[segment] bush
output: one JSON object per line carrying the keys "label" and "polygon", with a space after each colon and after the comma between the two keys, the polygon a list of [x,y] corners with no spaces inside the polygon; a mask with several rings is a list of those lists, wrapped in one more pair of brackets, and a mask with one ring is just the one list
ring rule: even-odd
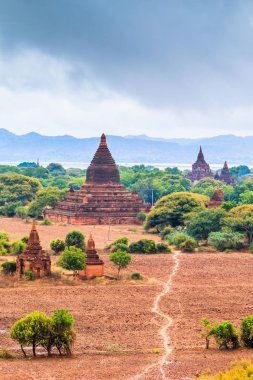
{"label": "bush", "polygon": [[7,250],[4,246],[2,242],[0,240],[0,256],[5,256],[7,254]]}
{"label": "bush", "polygon": [[240,233],[236,232],[213,232],[209,234],[208,239],[208,244],[214,247],[219,251],[223,251],[227,249],[234,249],[238,250],[242,248],[243,247],[244,239],[244,235]]}
{"label": "bush", "polygon": [[190,238],[190,236],[186,234],[188,233],[177,231],[173,233],[172,233],[167,236],[167,240],[169,243],[170,244],[174,245],[179,248],[181,244],[185,241]]}
{"label": "bush", "polygon": [[253,347],[253,316],[248,316],[244,318],[241,324],[241,337],[242,341],[246,347]]}
{"label": "bush", "polygon": [[63,251],[65,247],[65,243],[64,240],[58,238],[56,239],[55,239],[50,242],[50,246],[52,250],[56,253],[62,252]]}
{"label": "bush", "polygon": [[153,239],[141,239],[140,241],[134,242],[129,245],[128,250],[131,253],[156,253],[157,251],[157,247]]}
{"label": "bush", "polygon": [[143,278],[143,276],[138,272],[134,272],[130,274],[130,278],[134,280],[142,280]]}
{"label": "bush", "polygon": [[115,251],[119,250],[127,252],[128,250],[128,245],[123,243],[116,243],[118,244],[114,244],[111,249],[111,252],[117,252]]}
{"label": "bush", "polygon": [[44,219],[40,224],[40,225],[44,225],[47,226],[52,225],[52,222],[48,219]]}
{"label": "bush", "polygon": [[73,247],[79,248],[83,250],[85,249],[85,236],[82,232],[75,230],[71,230],[66,236],[65,242],[67,247]]}
{"label": "bush", "polygon": [[170,246],[169,248],[168,244],[162,243],[158,243],[156,246],[157,252],[162,253],[170,253],[171,251]]}
{"label": "bush", "polygon": [[209,374],[205,374],[195,379],[198,380],[248,380],[252,378],[253,369],[253,365],[251,361],[252,360],[247,360],[243,359],[239,362],[236,362],[232,363],[231,369],[229,369],[224,372],[219,372],[213,375]]}
{"label": "bush", "polygon": [[197,247],[197,243],[195,239],[191,238],[188,238],[179,245],[181,246],[179,246],[182,251],[187,252],[194,252],[195,248]]}
{"label": "bush", "polygon": [[16,271],[16,262],[14,261],[7,261],[3,263],[2,266],[3,273],[6,275],[13,275]]}
{"label": "bush", "polygon": [[23,275],[23,279],[27,281],[31,281],[35,280],[36,276],[35,275],[32,271],[26,269]]}
{"label": "bush", "polygon": [[14,254],[18,254],[22,253],[25,250],[26,246],[26,242],[25,244],[22,240],[18,240],[14,242],[11,245],[11,253]]}
{"label": "bush", "polygon": [[251,243],[248,248],[249,251],[253,253],[253,243]]}
{"label": "bush", "polygon": [[224,322],[214,325],[211,330],[209,336],[213,336],[216,342],[219,346],[219,349],[224,348],[229,349],[227,348],[231,348],[235,349],[239,347],[239,344],[238,333],[236,329],[232,323],[228,321],[224,321]]}
{"label": "bush", "polygon": [[117,267],[118,271],[118,278],[119,280],[120,271],[125,268],[130,264],[132,259],[130,255],[123,251],[117,251],[111,254],[110,253],[109,260]]}
{"label": "bush", "polygon": [[141,211],[137,214],[137,218],[140,222],[144,222],[146,220],[146,216],[145,212]]}
{"label": "bush", "polygon": [[7,233],[3,231],[0,231],[0,241],[9,241],[9,238]]}
{"label": "bush", "polygon": [[173,232],[173,228],[171,226],[167,226],[165,227],[161,230],[160,235],[162,239],[166,239],[168,235],[172,233]]}
{"label": "bush", "polygon": [[0,351],[0,358],[3,359],[12,359],[13,357],[13,355],[5,348],[1,348]]}
{"label": "bush", "polygon": [[30,236],[26,235],[22,237],[21,240],[23,242],[27,244],[29,239],[29,237]]}
{"label": "bush", "polygon": [[27,217],[28,215],[28,207],[26,206],[19,206],[17,207],[16,207],[15,211],[15,215],[18,216],[18,217],[23,219]]}

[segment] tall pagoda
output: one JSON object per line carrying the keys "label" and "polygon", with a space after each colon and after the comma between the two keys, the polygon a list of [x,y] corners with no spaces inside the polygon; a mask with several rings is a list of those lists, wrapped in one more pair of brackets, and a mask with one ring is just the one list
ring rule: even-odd
{"label": "tall pagoda", "polygon": [[192,165],[192,171],[187,174],[186,178],[190,179],[193,183],[200,180],[204,178],[213,178],[214,176],[210,168],[209,164],[206,163],[202,150],[201,146],[200,148],[196,162]]}
{"label": "tall pagoda", "polygon": [[138,224],[137,215],[141,210],[145,212],[149,210],[149,206],[144,205],[136,192],[130,193],[120,182],[120,177],[118,168],[108,148],[106,140],[106,136],[102,134],[99,146],[87,170],[85,183],[82,185],[80,190],[70,189],[64,200],[57,203],[54,209],[49,209],[45,210],[45,217],[53,221],[74,224],[84,224],[88,225],[95,224]]}
{"label": "tall pagoda", "polygon": [[235,180],[234,179],[231,175],[228,166],[227,161],[225,161],[224,165],[221,171],[220,175],[217,176],[217,180],[218,179],[222,181],[228,185],[235,186],[236,184]]}

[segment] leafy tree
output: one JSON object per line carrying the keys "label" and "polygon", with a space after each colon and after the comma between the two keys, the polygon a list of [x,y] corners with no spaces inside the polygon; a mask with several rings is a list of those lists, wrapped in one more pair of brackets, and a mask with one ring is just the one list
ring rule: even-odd
{"label": "leafy tree", "polygon": [[248,166],[244,165],[242,165],[235,167],[231,167],[230,169],[230,173],[233,177],[238,178],[236,177],[240,177],[244,175],[250,174],[251,172]]}
{"label": "leafy tree", "polygon": [[54,239],[50,242],[50,246],[52,250],[56,253],[62,252],[63,251],[65,247],[65,243],[64,240],[57,238],[58,239]]}
{"label": "leafy tree", "polygon": [[252,360],[248,360],[242,359],[241,361],[232,363],[231,368],[226,370],[224,371],[226,372],[219,372],[213,375],[209,374],[204,374],[196,379],[197,380],[237,380],[235,379],[242,380],[248,380],[252,377],[253,369],[253,365],[251,361]]}
{"label": "leafy tree", "polygon": [[197,247],[197,243],[196,240],[190,237],[189,238],[182,242],[179,247],[180,247],[181,250],[185,252],[194,252],[195,248]]}
{"label": "leafy tree", "polygon": [[220,207],[222,209],[226,211],[230,211],[233,208],[237,206],[237,202],[235,201],[226,201],[228,202],[223,202]]}
{"label": "leafy tree", "polygon": [[53,343],[57,348],[60,354],[62,354],[62,350],[66,351],[67,355],[71,355],[71,346],[73,343],[75,339],[76,335],[75,331],[73,328],[74,319],[70,312],[68,310],[62,309],[57,309],[59,310],[55,310],[52,319],[54,335],[54,343]]}
{"label": "leafy tree", "polygon": [[246,347],[253,347],[253,316],[251,315],[244,318],[241,324],[241,338],[243,342]]}
{"label": "leafy tree", "polygon": [[85,246],[85,235],[80,231],[76,230],[72,230],[66,235],[65,242],[67,247],[74,246],[83,250],[84,250]]}
{"label": "leafy tree", "polygon": [[212,246],[220,251],[224,251],[226,249],[241,249],[243,246],[244,239],[244,235],[240,233],[226,231],[222,232],[213,232],[209,234],[208,239],[208,244]]}
{"label": "leafy tree", "polygon": [[247,235],[249,245],[253,240],[253,205],[242,205],[234,208],[229,211],[223,221],[225,227],[226,227],[236,232],[241,232]]}
{"label": "leafy tree", "polygon": [[244,192],[245,193],[240,194],[241,203],[244,204],[253,204],[253,192],[252,190],[248,190]]}
{"label": "leafy tree", "polygon": [[15,208],[15,215],[18,216],[18,217],[23,219],[27,217],[28,215],[28,207],[26,206],[19,206]]}
{"label": "leafy tree", "polygon": [[167,234],[167,239],[169,243],[170,244],[174,245],[178,248],[180,248],[181,244],[183,243],[191,237],[185,232],[183,231],[176,231],[172,233],[168,235]]}
{"label": "leafy tree", "polygon": [[26,358],[26,353],[23,348],[32,345],[33,352],[33,356],[36,356],[36,347],[40,345],[41,342],[48,333],[48,331],[50,328],[50,318],[45,315],[45,313],[39,311],[35,311],[22,318],[16,322],[15,322],[10,331],[11,338],[17,341],[20,345],[23,353]]}
{"label": "leafy tree", "polygon": [[235,349],[239,347],[239,342],[238,333],[236,329],[232,323],[228,321],[224,321],[224,322],[214,325],[211,330],[209,336],[215,337],[214,338],[220,349],[223,348],[227,348],[225,349],[231,348]]}
{"label": "leafy tree", "polygon": [[18,240],[14,241],[11,245],[11,253],[14,254],[18,254],[22,253],[25,249],[26,247],[26,243],[25,243],[21,240]]}
{"label": "leafy tree", "polygon": [[46,169],[53,175],[55,176],[60,175],[65,175],[66,173],[66,171],[61,164],[55,163],[50,163],[47,167]]}
{"label": "leafy tree", "polygon": [[85,269],[86,267],[85,261],[86,257],[86,255],[81,249],[74,246],[69,246],[71,247],[65,247],[65,248],[60,257],[57,263],[63,268],[67,270],[74,271],[74,274],[80,270]]}
{"label": "leafy tree", "polygon": [[14,261],[7,261],[3,263],[2,266],[3,273],[7,275],[9,274],[12,275],[16,272],[16,262]]}
{"label": "leafy tree", "polygon": [[117,276],[119,280],[119,277],[121,269],[127,268],[127,267],[131,262],[132,258],[130,257],[132,256],[127,253],[119,250],[115,252],[110,254],[109,259],[117,268],[118,269],[118,273]]}
{"label": "leafy tree", "polygon": [[199,240],[208,238],[209,233],[219,231],[221,227],[222,220],[226,214],[224,210],[217,208],[219,209],[205,209],[198,212],[189,214],[186,223],[187,231],[190,235]]}
{"label": "leafy tree", "polygon": [[129,245],[128,250],[131,253],[156,253],[157,251],[157,247],[155,241],[151,239],[142,239],[136,242],[133,242]]}
{"label": "leafy tree", "polygon": [[209,199],[209,198],[204,195],[184,192],[177,192],[164,197],[160,199],[148,214],[145,225],[145,229],[155,228],[159,231],[163,229],[166,226],[171,225],[172,227],[183,226],[187,217],[189,213],[199,209],[199,210],[204,209]]}
{"label": "leafy tree", "polygon": [[47,207],[54,207],[58,201],[62,200],[67,192],[64,190],[60,190],[56,188],[52,187],[48,187],[39,191],[36,198],[30,205],[28,210],[28,214],[33,217],[39,216],[43,216],[43,210]]}
{"label": "leafy tree", "polygon": [[145,212],[142,211],[137,214],[137,218],[140,222],[144,222],[146,220],[146,216]]}

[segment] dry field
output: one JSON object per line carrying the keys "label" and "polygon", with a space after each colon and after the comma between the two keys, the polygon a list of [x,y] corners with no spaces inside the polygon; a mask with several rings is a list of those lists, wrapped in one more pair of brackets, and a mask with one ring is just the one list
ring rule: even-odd
{"label": "dry field", "polygon": [[[52,380],[56,379],[117,380],[162,380],[159,363],[163,355],[163,342],[160,335],[160,328],[167,322],[152,312],[154,300],[163,288],[163,283],[168,280],[175,266],[175,254],[167,255],[134,255],[132,265],[126,270],[122,281],[91,281],[87,283],[70,281],[68,285],[63,281],[53,280],[39,280],[28,284],[15,280],[12,286],[0,278],[0,346],[8,346],[17,359],[7,360],[0,360],[0,379],[39,379]],[[223,369],[233,360],[243,357],[253,357],[253,351],[242,349],[234,351],[219,351],[212,344],[210,350],[205,350],[203,339],[200,335],[200,321],[203,316],[219,321],[229,319],[238,326],[242,317],[253,312],[252,255],[247,253],[198,253],[194,254],[181,254],[177,256],[179,267],[172,278],[170,291],[161,299],[160,310],[172,318],[172,324],[168,331],[171,345],[174,349],[163,365],[167,379],[194,379],[196,375],[206,368]],[[37,359],[23,359],[16,344],[9,339],[8,332],[13,322],[28,312],[35,310],[43,310],[50,314],[54,308],[67,308],[74,314],[75,326],[78,335],[73,357],[47,359],[42,351]],[[87,234],[91,231],[100,250],[108,242],[108,231],[110,240],[126,234],[133,240],[145,237],[155,237],[151,235],[143,235],[142,227],[130,226],[112,226],[109,233],[108,226],[89,227],[85,226],[75,226]],[[29,233],[30,226],[18,220],[1,218],[0,223],[0,230],[6,230],[13,240]],[[47,248],[51,239],[57,237],[63,237],[72,226],[38,226],[43,247]],[[144,281],[136,282],[127,279],[127,274],[137,270],[145,276]],[[107,254],[103,252],[102,256],[106,263],[106,272],[110,274],[114,271],[108,261]],[[156,348],[160,348],[160,355],[152,352]]]}

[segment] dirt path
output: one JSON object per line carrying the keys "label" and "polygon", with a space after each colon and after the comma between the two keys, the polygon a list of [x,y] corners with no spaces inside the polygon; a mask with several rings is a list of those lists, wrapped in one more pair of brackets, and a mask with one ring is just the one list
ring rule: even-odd
{"label": "dirt path", "polygon": [[166,296],[170,293],[172,284],[173,283],[173,279],[177,272],[179,267],[179,251],[175,251],[173,254],[173,261],[174,261],[171,273],[168,279],[164,284],[164,286],[160,293],[156,297],[153,303],[152,312],[156,314],[157,316],[163,318],[164,322],[161,327],[159,333],[162,338],[164,349],[164,353],[161,359],[157,362],[146,367],[143,372],[140,373],[131,378],[130,380],[138,380],[143,379],[147,375],[148,375],[151,370],[158,367],[162,377],[162,380],[169,380],[165,373],[164,366],[172,363],[168,359],[172,352],[173,348],[168,331],[173,322],[173,320],[169,315],[165,313],[161,310],[160,305],[162,298]]}

